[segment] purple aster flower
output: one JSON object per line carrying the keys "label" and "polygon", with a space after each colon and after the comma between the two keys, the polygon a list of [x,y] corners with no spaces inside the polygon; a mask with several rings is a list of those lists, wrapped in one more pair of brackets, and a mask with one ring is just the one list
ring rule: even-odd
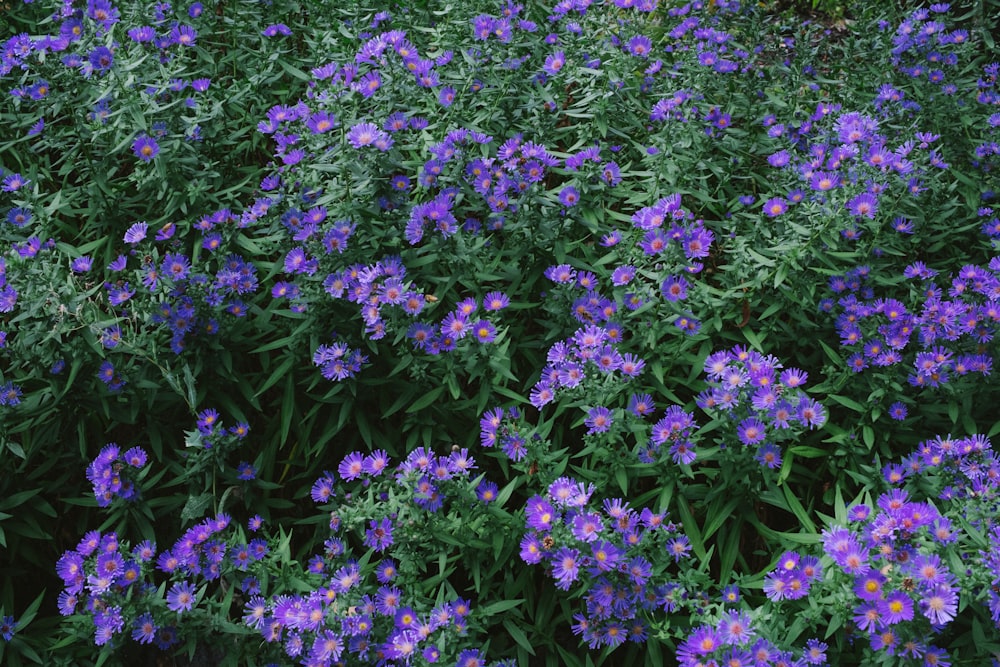
{"label": "purple aster flower", "polygon": [[903,621],[912,620],[913,616],[914,606],[913,601],[905,591],[894,591],[889,593],[885,600],[880,601],[880,611],[882,616],[888,624],[895,624]]}
{"label": "purple aster flower", "polygon": [[146,612],[141,615],[134,620],[132,639],[142,644],[148,644],[153,642],[159,629],[150,613]]}
{"label": "purple aster flower", "polygon": [[16,207],[9,210],[6,218],[9,223],[18,228],[22,228],[30,224],[33,216],[31,209]]}
{"label": "purple aster flower", "polygon": [[380,552],[383,551],[393,544],[393,539],[392,535],[393,527],[391,519],[384,517],[380,520],[373,519],[369,523],[369,529],[367,530],[363,541],[365,545]]}
{"label": "purple aster flower", "polygon": [[75,273],[84,273],[89,272],[92,268],[92,258],[88,256],[83,256],[74,259],[71,264],[71,270]]}
{"label": "purple aster flower", "polygon": [[556,587],[562,590],[568,590],[572,584],[577,579],[579,572],[580,551],[567,547],[562,547],[551,557],[552,567],[552,575],[556,580]]}
{"label": "purple aster flower", "polygon": [[153,138],[144,134],[140,134],[134,141],[132,147],[134,154],[144,162],[149,162],[159,154],[159,146]]}
{"label": "purple aster flower", "polygon": [[205,435],[211,435],[219,420],[219,415],[218,411],[212,408],[209,408],[204,410],[197,415],[197,427],[200,432]]}
{"label": "purple aster flower", "polygon": [[958,596],[954,589],[949,584],[938,584],[924,594],[919,603],[921,611],[931,622],[932,626],[937,627],[945,625],[955,618],[957,612]]}
{"label": "purple aster flower", "polygon": [[604,540],[600,540],[593,543],[592,548],[592,559],[595,566],[593,572],[606,572],[615,570],[620,562],[624,552],[612,543]]}
{"label": "purple aster flower", "polygon": [[634,279],[636,274],[636,267],[629,265],[625,265],[616,268],[613,272],[611,278],[613,285],[618,286],[626,285]]}
{"label": "purple aster flower", "polygon": [[568,208],[574,207],[579,201],[579,194],[575,187],[571,186],[565,186],[560,192],[558,196],[562,205]]}
{"label": "purple aster flower", "polygon": [[741,442],[747,445],[756,444],[762,442],[766,436],[766,427],[760,420],[754,417],[749,417],[740,423],[737,430],[737,434]]}
{"label": "purple aster flower", "polygon": [[346,456],[338,466],[338,472],[345,481],[350,481],[359,478],[364,471],[364,466],[365,460],[363,455],[359,452],[352,452]]}
{"label": "purple aster flower", "polygon": [[263,36],[272,37],[279,35],[289,36],[293,33],[290,28],[283,23],[268,25],[261,33]]}
{"label": "purple aster flower", "polygon": [[313,134],[322,134],[336,127],[336,121],[333,114],[323,111],[319,111],[311,115],[306,121],[306,125]]}
{"label": "purple aster flower", "polygon": [[14,192],[27,185],[29,181],[23,177],[20,173],[12,173],[6,176],[5,176],[2,182],[2,191],[7,192]]}
{"label": "purple aster flower", "polygon": [[112,51],[103,45],[95,48],[88,56],[88,60],[95,73],[102,74],[110,70],[114,61],[114,55]]}
{"label": "purple aster flower", "polygon": [[172,611],[179,613],[192,610],[195,600],[195,591],[193,585],[186,581],[183,581],[175,583],[167,594],[167,607]]}
{"label": "purple aster flower", "polygon": [[759,448],[754,458],[762,465],[771,469],[775,469],[781,466],[782,460],[780,447],[772,443],[766,443]]}
{"label": "purple aster flower", "polygon": [[673,555],[676,562],[687,556],[691,548],[689,540],[685,535],[681,535],[670,540],[667,546],[668,552]]}
{"label": "purple aster flower", "polygon": [[496,329],[494,325],[487,320],[480,320],[472,325],[471,329],[476,340],[481,343],[484,344],[492,343],[496,338]]}
{"label": "purple aster flower", "polygon": [[541,497],[536,495],[530,499],[526,505],[526,526],[532,530],[547,531],[551,530],[553,523],[559,520],[559,516],[551,504]]}
{"label": "purple aster flower", "polygon": [[477,498],[484,503],[489,503],[496,500],[499,490],[497,484],[487,480],[481,481],[476,490]]}
{"label": "purple aster flower", "polygon": [[863,216],[872,219],[875,217],[878,207],[878,199],[874,194],[866,192],[856,196],[847,202],[846,206],[852,215],[859,217]]}
{"label": "purple aster flower", "polygon": [[483,300],[483,306],[485,311],[494,312],[503,309],[510,305],[510,300],[508,296],[502,292],[494,291],[486,294]]}
{"label": "purple aster flower", "polygon": [[796,414],[800,422],[810,428],[817,427],[821,427],[825,424],[827,416],[822,405],[815,401],[803,395],[800,400]]}
{"label": "purple aster flower", "polygon": [[538,538],[533,534],[529,534],[522,539],[520,545],[520,556],[523,561],[529,564],[537,564],[541,562],[543,554],[542,545]]}
{"label": "purple aster flower", "polygon": [[564,53],[561,51],[556,52],[556,53],[548,55],[545,60],[543,67],[543,69],[547,74],[555,76],[562,69],[566,62]]}
{"label": "purple aster flower", "polygon": [[769,217],[776,217],[785,213],[788,209],[788,202],[783,198],[777,196],[766,201],[763,206],[763,212]]}
{"label": "purple aster flower", "polygon": [[687,298],[687,291],[689,284],[683,276],[677,276],[673,275],[667,277],[661,285],[661,293],[668,301],[675,302]]}
{"label": "purple aster flower", "polygon": [[139,243],[146,238],[148,228],[148,224],[145,222],[138,222],[131,225],[124,235],[123,239],[125,243],[132,245]]}
{"label": "purple aster flower", "polygon": [[637,35],[630,39],[627,46],[628,51],[633,55],[643,58],[646,58],[652,50],[652,42],[650,38],[644,35]]}
{"label": "purple aster flower", "polygon": [[373,145],[378,141],[387,139],[388,135],[372,123],[363,122],[355,125],[347,132],[347,139],[354,148],[359,149],[366,146]]}

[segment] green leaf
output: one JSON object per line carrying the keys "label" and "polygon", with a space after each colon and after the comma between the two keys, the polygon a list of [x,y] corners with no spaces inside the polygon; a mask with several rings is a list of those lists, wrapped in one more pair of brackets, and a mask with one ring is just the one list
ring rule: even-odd
{"label": "green leaf", "polygon": [[182,521],[193,521],[204,516],[207,509],[211,506],[214,496],[210,491],[196,496],[189,496],[181,512],[181,517]]}
{"label": "green leaf", "polygon": [[863,413],[867,410],[863,405],[852,399],[842,396],[834,394],[830,394],[829,397],[838,403],[858,413]]}
{"label": "green leaf", "polygon": [[514,623],[512,619],[508,618],[503,621],[504,628],[505,627],[513,640],[521,647],[531,655],[535,654],[533,647],[524,632]]}
{"label": "green leaf", "polygon": [[684,532],[688,537],[693,550],[696,555],[703,560],[707,557],[701,532],[696,522],[686,499],[681,498],[677,505],[678,509],[684,528]]}
{"label": "green leaf", "polygon": [[502,612],[507,611],[521,605],[524,601],[524,599],[508,599],[506,600],[500,600],[480,608],[478,614],[484,617],[489,617]]}
{"label": "green leaf", "polygon": [[438,386],[425,394],[412,403],[406,410],[407,413],[411,414],[422,410],[437,401],[443,393],[445,388],[444,386]]}
{"label": "green leaf", "polygon": [[875,441],[875,433],[873,428],[869,425],[862,425],[862,438],[865,444],[870,451],[874,445]]}

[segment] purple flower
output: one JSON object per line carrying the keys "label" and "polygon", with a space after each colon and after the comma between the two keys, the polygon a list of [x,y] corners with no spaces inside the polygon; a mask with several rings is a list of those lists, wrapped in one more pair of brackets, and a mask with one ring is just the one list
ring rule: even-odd
{"label": "purple flower", "polygon": [[23,177],[20,173],[12,173],[3,178],[2,184],[2,191],[7,192],[14,192],[27,185],[29,181]]}
{"label": "purple flower", "polygon": [[895,624],[907,620],[912,620],[914,608],[913,601],[907,593],[903,591],[892,591],[886,598],[879,603],[880,611],[882,616],[888,624]]}
{"label": "purple flower", "polygon": [[145,239],[148,228],[148,224],[145,222],[138,222],[131,225],[124,235],[123,239],[125,243],[132,245],[136,244]]}
{"label": "purple flower", "polygon": [[365,457],[359,452],[352,452],[346,456],[338,466],[338,472],[345,481],[350,481],[359,478],[365,470]]}
{"label": "purple flower", "polygon": [[388,517],[384,517],[380,520],[371,520],[363,541],[365,545],[380,552],[383,551],[393,544],[392,532],[393,528],[392,521]]}
{"label": "purple flower", "polygon": [[863,216],[872,219],[874,218],[878,208],[878,200],[876,196],[870,193],[866,192],[856,196],[847,202],[846,206],[852,215],[859,217]]}
{"label": "purple flower", "polygon": [[446,86],[447,87],[442,88],[439,94],[439,103],[445,107],[450,107],[454,101],[456,93],[454,88]]}
{"label": "purple flower", "polygon": [[600,405],[590,409],[584,422],[587,427],[587,434],[600,433],[605,433],[611,426],[613,419],[610,410]]}
{"label": "purple flower", "polygon": [[9,642],[15,633],[17,622],[12,616],[3,616],[0,620],[0,637]]}
{"label": "purple flower", "polygon": [[765,215],[772,217],[776,217],[785,213],[788,209],[788,204],[786,200],[780,197],[776,197],[768,200],[764,203],[763,208]]}
{"label": "purple flower", "polygon": [[483,309],[490,312],[498,311],[509,306],[510,300],[508,296],[502,292],[494,291],[486,294],[483,300]]}
{"label": "purple flower", "polygon": [[142,644],[148,644],[153,642],[159,629],[150,613],[146,612],[136,618],[133,627],[132,639]]}
{"label": "purple flower", "polygon": [[88,60],[95,73],[104,73],[111,69],[114,61],[114,56],[111,50],[104,46],[98,46],[88,55]]}
{"label": "purple flower", "polygon": [[761,421],[754,417],[749,417],[741,422],[737,430],[737,434],[741,442],[746,445],[755,444],[762,442],[766,435],[766,427]]}
{"label": "purple flower", "polygon": [[31,222],[33,215],[31,209],[23,208],[11,208],[7,215],[7,221],[14,226],[18,228],[22,228],[26,226]]}
{"label": "purple flower", "polygon": [[471,326],[471,328],[474,336],[478,342],[485,344],[492,343],[496,338],[496,329],[494,325],[487,320],[480,320]]}
{"label": "purple flower", "polygon": [[545,60],[543,67],[543,70],[547,73],[554,76],[562,69],[565,64],[565,54],[561,51],[556,52],[556,53],[548,55]]}
{"label": "purple flower", "polygon": [[560,201],[565,207],[570,208],[576,205],[579,201],[579,194],[575,187],[571,186],[565,186],[560,192],[558,196]]}
{"label": "purple flower", "polygon": [[135,140],[132,146],[133,153],[144,162],[148,162],[155,158],[159,152],[159,147],[156,141],[151,137],[142,133]]}
{"label": "purple flower", "polygon": [[685,299],[687,296],[688,283],[683,276],[668,276],[663,282],[661,286],[661,292],[668,301],[674,302]]}
{"label": "purple flower", "polygon": [[937,627],[943,626],[955,618],[958,600],[957,595],[953,588],[947,584],[938,584],[925,594],[919,604],[922,612],[931,622],[932,626]]}
{"label": "purple flower", "polygon": [[774,470],[782,465],[781,449],[772,443],[766,443],[759,448],[755,458],[760,464]]}
{"label": "purple flower", "polygon": [[486,480],[482,480],[478,486],[476,492],[479,500],[487,504],[496,500],[498,492],[498,487],[496,483]]}
{"label": "purple flower", "polygon": [[636,267],[629,265],[625,265],[616,268],[612,273],[611,279],[613,285],[618,286],[626,285],[634,279],[636,274]]}
{"label": "purple flower", "polygon": [[552,575],[556,580],[556,587],[562,590],[568,590],[573,582],[577,579],[579,572],[580,551],[567,547],[561,547],[552,557]]}
{"label": "purple flower", "polygon": [[676,562],[682,558],[686,557],[691,547],[689,540],[684,534],[670,540],[667,546],[669,553],[674,556]]}
{"label": "purple flower", "polygon": [[293,33],[290,28],[284,24],[279,23],[267,26],[262,32],[262,36],[271,37],[279,35],[289,36]]}
{"label": "purple flower", "polygon": [[520,556],[523,561],[529,564],[537,564],[541,562],[542,558],[542,545],[538,538],[532,534],[524,536],[520,544]]}
{"label": "purple flower", "polygon": [[322,110],[311,115],[306,121],[306,125],[313,134],[322,134],[336,127],[335,117],[329,113]]}
{"label": "purple flower", "polygon": [[195,593],[194,588],[188,581],[182,581],[174,584],[166,596],[167,602],[167,607],[172,611],[179,613],[192,610],[195,600]]}
{"label": "purple flower", "polygon": [[541,497],[536,495],[527,502],[526,509],[526,524],[528,528],[540,531],[547,531],[551,530],[553,523],[559,520],[559,516],[556,512],[552,505]]}
{"label": "purple flower", "polygon": [[92,258],[88,256],[83,256],[74,259],[71,264],[71,270],[75,273],[85,273],[91,270],[92,266]]}
{"label": "purple flower", "polygon": [[643,58],[647,58],[652,49],[652,42],[649,37],[642,35],[637,35],[628,42],[628,51],[632,54]]}
{"label": "purple flower", "polygon": [[199,413],[197,417],[197,428],[203,435],[211,435],[219,420],[219,412],[211,407]]}
{"label": "purple flower", "polygon": [[380,141],[384,141],[388,140],[388,135],[374,124],[366,122],[362,122],[355,125],[347,132],[347,139],[354,148],[359,149],[366,146],[373,145]]}

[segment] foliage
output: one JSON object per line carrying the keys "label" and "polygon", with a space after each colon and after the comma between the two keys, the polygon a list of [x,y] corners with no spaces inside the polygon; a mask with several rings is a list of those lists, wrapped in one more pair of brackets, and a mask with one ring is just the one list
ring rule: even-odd
{"label": "foliage", "polygon": [[996,501],[994,342],[1000,320],[997,193],[1000,64],[988,60],[996,3],[792,3],[837,18],[808,19],[775,6],[726,0],[606,0],[419,2],[389,8],[309,0],[251,3],[32,2],[13,5],[3,29],[0,176],[0,653],[3,664],[617,664],[630,659],[646,664],[972,664],[1000,651]]}

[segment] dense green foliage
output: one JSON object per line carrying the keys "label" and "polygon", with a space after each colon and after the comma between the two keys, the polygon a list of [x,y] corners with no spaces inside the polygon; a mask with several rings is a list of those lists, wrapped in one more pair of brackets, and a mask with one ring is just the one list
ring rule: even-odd
{"label": "dense green foliage", "polygon": [[84,3],[39,1],[11,6],[0,24],[0,498],[0,661],[4,664],[626,664],[985,664],[1000,653],[1000,544],[995,361],[1000,314],[999,91],[993,36],[1000,10],[995,0],[901,3],[606,0],[418,2],[386,10],[344,2]]}

